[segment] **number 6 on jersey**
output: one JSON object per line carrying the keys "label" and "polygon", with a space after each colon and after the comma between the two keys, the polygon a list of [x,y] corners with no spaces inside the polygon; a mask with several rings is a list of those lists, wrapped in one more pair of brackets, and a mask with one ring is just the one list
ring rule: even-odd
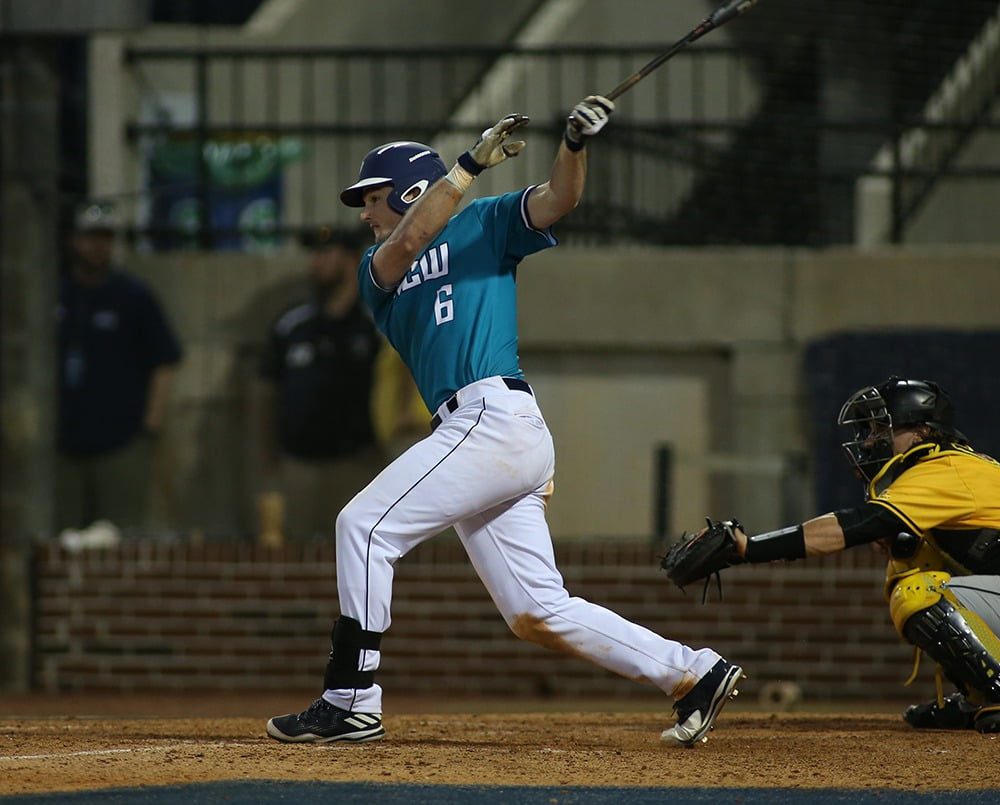
{"label": "number 6 on jersey", "polygon": [[454,319],[454,305],[452,295],[452,284],[444,284],[437,292],[434,309],[436,322],[438,326]]}

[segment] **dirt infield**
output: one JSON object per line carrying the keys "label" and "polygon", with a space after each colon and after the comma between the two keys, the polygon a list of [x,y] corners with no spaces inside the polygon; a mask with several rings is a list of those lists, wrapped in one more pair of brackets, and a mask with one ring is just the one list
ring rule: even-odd
{"label": "dirt infield", "polygon": [[[433,784],[813,788],[891,788],[941,791],[1000,788],[999,739],[971,733],[915,732],[890,713],[770,713],[726,710],[709,742],[691,751],[664,747],[657,738],[670,717],[647,706],[619,713],[575,712],[488,712],[489,706],[466,712],[403,712],[386,715],[387,738],[382,742],[358,746],[286,746],[265,737],[262,718],[221,715],[227,709],[255,712],[266,705],[259,700],[221,702],[204,718],[127,717],[114,711],[115,701],[138,716],[184,704],[199,712],[198,699],[164,700],[141,707],[133,700],[120,697],[106,700],[0,700],[0,730],[0,794],[9,794],[176,784],[222,780],[371,781]],[[60,706],[77,712],[67,716],[45,711]]]}

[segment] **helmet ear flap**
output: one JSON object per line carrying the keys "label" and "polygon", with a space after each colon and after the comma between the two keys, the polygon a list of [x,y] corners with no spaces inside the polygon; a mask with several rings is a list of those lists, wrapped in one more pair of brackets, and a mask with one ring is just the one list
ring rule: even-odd
{"label": "helmet ear flap", "polygon": [[425,193],[430,185],[430,180],[426,178],[422,178],[413,183],[408,187],[401,191],[393,190],[388,199],[390,206],[396,211],[402,214]]}

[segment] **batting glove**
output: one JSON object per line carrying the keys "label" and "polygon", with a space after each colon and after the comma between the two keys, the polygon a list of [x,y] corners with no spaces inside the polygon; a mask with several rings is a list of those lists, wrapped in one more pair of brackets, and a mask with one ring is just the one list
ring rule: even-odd
{"label": "batting glove", "polygon": [[444,178],[463,193],[467,191],[476,177],[485,169],[493,167],[508,158],[517,156],[526,145],[525,141],[507,141],[511,133],[529,122],[529,117],[519,114],[512,114],[504,117],[493,126],[483,131],[478,140],[472,148],[460,155],[456,163]]}
{"label": "batting glove", "polygon": [[459,158],[459,164],[474,175],[497,165],[508,158],[517,156],[526,145],[525,141],[507,141],[511,133],[527,124],[529,119],[526,115],[512,114],[503,118],[490,128],[484,130],[476,144]]}
{"label": "batting glove", "polygon": [[575,106],[568,117],[564,138],[567,146],[572,151],[579,151],[584,147],[586,138],[596,135],[607,124],[610,115],[615,109],[614,102],[602,96],[592,95],[586,97]]}

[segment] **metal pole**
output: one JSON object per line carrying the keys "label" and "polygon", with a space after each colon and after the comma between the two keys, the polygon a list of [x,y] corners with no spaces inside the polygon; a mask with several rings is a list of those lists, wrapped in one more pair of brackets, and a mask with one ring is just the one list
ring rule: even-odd
{"label": "metal pole", "polygon": [[57,391],[56,378],[55,311],[58,279],[59,77],[55,44],[38,42],[6,42],[0,49],[0,292],[4,299],[4,314],[0,320],[0,427],[2,484],[0,494],[0,690],[22,692],[28,689],[31,678],[32,633],[31,618],[32,606],[30,560],[34,538],[51,536],[54,524],[54,465]]}
{"label": "metal pole", "polygon": [[208,131],[208,56],[204,50],[200,50],[196,57],[196,90],[198,117],[196,156],[198,207],[198,241],[200,248],[207,251],[212,248],[211,227],[211,205],[210,178],[207,159]]}
{"label": "metal pole", "polygon": [[664,443],[657,446],[654,453],[654,532],[653,536],[656,543],[661,543],[669,538],[672,518],[671,503],[672,496],[674,453],[672,445]]}
{"label": "metal pole", "polygon": [[891,242],[897,244],[902,243],[903,213],[902,184],[902,138],[903,134],[899,71],[900,61],[898,50],[899,45],[893,42],[891,80],[891,96],[890,100],[892,123],[891,139],[892,145],[892,180],[891,191],[892,213]]}
{"label": "metal pole", "polygon": [[784,469],[781,480],[782,494],[782,523],[789,525],[801,522],[806,519],[803,513],[808,471],[808,461],[806,456],[801,453],[788,452],[784,457]]}

